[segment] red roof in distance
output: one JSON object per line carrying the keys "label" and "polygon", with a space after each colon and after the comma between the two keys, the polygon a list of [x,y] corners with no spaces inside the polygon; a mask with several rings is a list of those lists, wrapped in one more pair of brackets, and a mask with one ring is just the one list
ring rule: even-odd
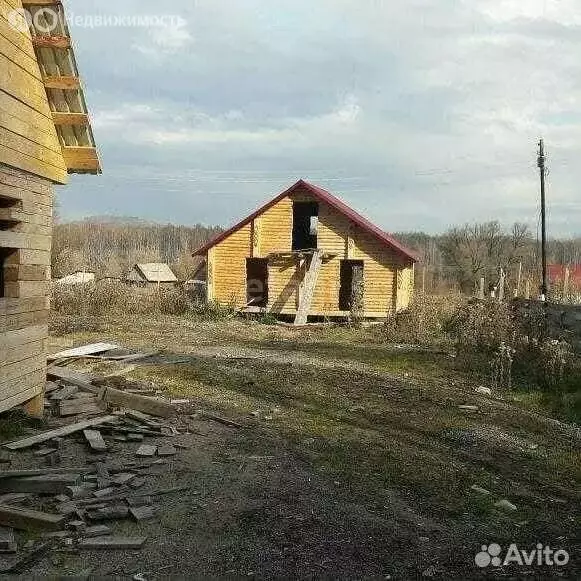
{"label": "red roof in distance", "polygon": [[292,186],[278,195],[251,214],[230,228],[216,236],[192,254],[197,255],[205,254],[211,248],[222,241],[236,231],[249,223],[261,214],[298,189],[304,188],[318,200],[328,204],[365,231],[377,238],[381,242],[413,261],[418,261],[416,254],[347,205],[338,198],[326,190],[301,179]]}
{"label": "red roof in distance", "polygon": [[550,282],[554,283],[558,281],[563,281],[565,277],[565,270],[569,268],[569,278],[570,282],[576,285],[581,284],[581,265],[577,264],[570,265],[554,264],[547,264],[547,272]]}

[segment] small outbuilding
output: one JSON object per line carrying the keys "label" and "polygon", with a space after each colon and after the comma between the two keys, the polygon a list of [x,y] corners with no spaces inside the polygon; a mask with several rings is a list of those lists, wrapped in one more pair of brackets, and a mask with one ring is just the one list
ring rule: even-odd
{"label": "small outbuilding", "polygon": [[177,277],[166,263],[144,263],[140,264],[135,264],[125,279],[127,283],[145,287],[152,286],[174,286],[178,281]]}
{"label": "small outbuilding", "polygon": [[329,192],[302,179],[199,249],[196,254],[206,258],[208,300],[235,306],[241,311],[293,315],[296,324],[305,324],[308,316],[327,317],[344,317],[356,313],[358,317],[381,318],[407,308],[413,295],[415,254],[391,236],[362,216]]}

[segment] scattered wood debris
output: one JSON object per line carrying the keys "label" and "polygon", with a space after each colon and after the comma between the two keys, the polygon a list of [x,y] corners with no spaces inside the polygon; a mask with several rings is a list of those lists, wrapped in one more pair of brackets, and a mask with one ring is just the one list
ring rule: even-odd
{"label": "scattered wood debris", "polygon": [[[22,571],[54,546],[70,551],[83,550],[137,550],[143,547],[147,537],[116,536],[108,523],[119,520],[142,522],[155,518],[159,513],[158,502],[163,495],[184,492],[188,487],[153,489],[150,481],[157,473],[152,467],[170,462],[184,450],[192,447],[175,436],[193,432],[186,419],[175,418],[178,413],[171,401],[146,395],[157,393],[154,386],[115,376],[101,378],[54,364],[47,371],[45,409],[54,420],[63,424],[3,445],[7,451],[1,451],[0,462],[12,462],[10,453],[32,449],[29,458],[49,465],[12,470],[0,470],[0,553],[15,553],[12,564],[0,572]],[[117,346],[101,343],[64,351],[54,355],[53,359],[84,357],[111,359],[126,362],[153,356],[158,353],[119,353]],[[37,541],[18,552],[18,538],[13,531],[43,531],[44,542]],[[69,452],[70,438],[85,446],[86,456],[75,455],[74,466],[59,466],[72,457]],[[214,414],[202,412],[201,417],[232,427],[241,428],[241,424]],[[115,463],[111,457],[124,447],[127,451],[126,461]],[[133,453],[138,459],[127,459]]]}
{"label": "scattered wood debris", "polygon": [[54,354],[48,355],[47,359],[50,361],[60,359],[75,357],[80,357],[98,354],[120,348],[119,345],[110,343],[95,343],[79,347],[68,349]]}

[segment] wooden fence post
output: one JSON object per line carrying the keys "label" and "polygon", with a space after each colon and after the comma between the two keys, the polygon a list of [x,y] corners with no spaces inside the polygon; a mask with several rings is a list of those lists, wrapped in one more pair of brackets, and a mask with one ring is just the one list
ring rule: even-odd
{"label": "wooden fence post", "polygon": [[477,295],[479,300],[484,300],[485,298],[485,277],[481,277],[480,279],[479,286],[478,295]]}
{"label": "wooden fence post", "polygon": [[562,300],[564,302],[568,302],[569,294],[570,272],[570,270],[568,266],[565,268],[563,285]]}
{"label": "wooden fence post", "polygon": [[515,290],[514,294],[515,298],[518,298],[520,294],[520,290],[522,278],[522,261],[520,261],[519,264],[518,270],[517,281]]}
{"label": "wooden fence post", "polygon": [[504,269],[501,269],[499,282],[498,293],[498,301],[501,302],[504,300],[505,274]]}

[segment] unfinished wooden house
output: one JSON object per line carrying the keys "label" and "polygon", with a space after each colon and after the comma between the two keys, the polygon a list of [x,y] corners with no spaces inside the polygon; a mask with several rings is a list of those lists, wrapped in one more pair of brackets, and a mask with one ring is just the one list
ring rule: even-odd
{"label": "unfinished wooden house", "polygon": [[195,253],[205,257],[207,265],[207,292],[208,300],[235,307],[245,312],[266,312],[274,314],[293,315],[297,324],[303,324],[309,317],[344,317],[356,312],[359,317],[381,318],[408,307],[413,291],[415,255],[393,238],[324,189],[301,180],[237,224],[217,236]]}
{"label": "unfinished wooden house", "polygon": [[65,22],[61,2],[0,0],[0,412],[26,402],[29,413],[42,414],[46,367],[46,346],[49,303],[48,289],[50,280],[53,185],[67,183],[67,173],[99,173],[100,169],[67,27]]}

